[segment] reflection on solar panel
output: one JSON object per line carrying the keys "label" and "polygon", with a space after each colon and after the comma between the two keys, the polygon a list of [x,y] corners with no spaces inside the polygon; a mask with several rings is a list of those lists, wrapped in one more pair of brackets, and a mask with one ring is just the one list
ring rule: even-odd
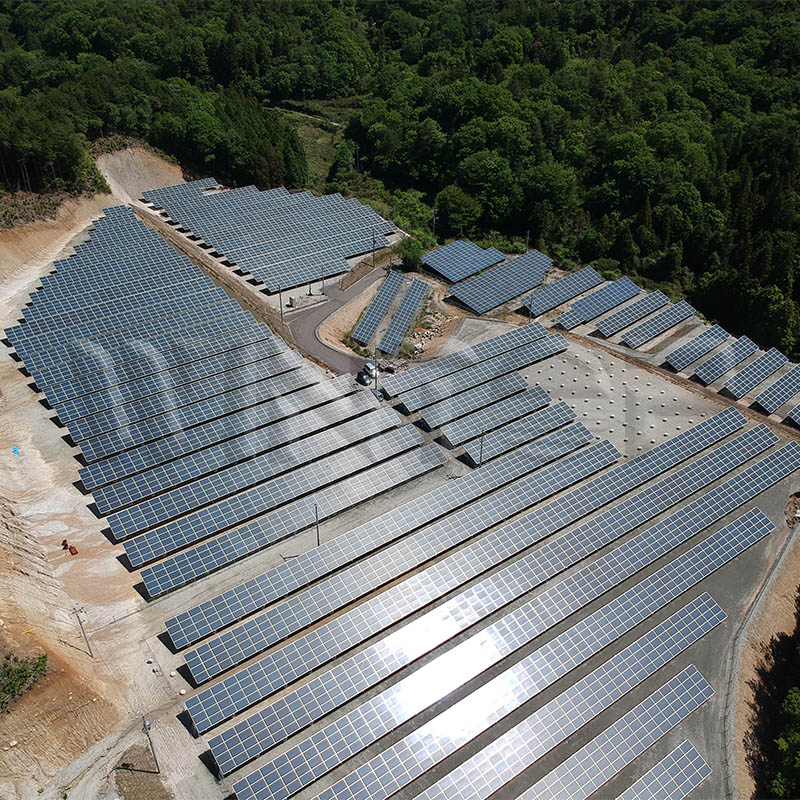
{"label": "reflection on solar panel", "polygon": [[[610,445],[606,443],[585,454],[579,454],[508,487],[496,495],[488,497],[406,540],[396,543],[385,553],[375,557],[367,564],[351,568],[347,579],[340,576],[305,592],[302,596],[285,601],[282,606],[186,654],[186,662],[196,683],[206,681],[337,608],[396,575],[408,570],[521,511],[578,479],[607,465],[613,458],[609,453]],[[450,589],[472,572],[484,570],[492,563],[488,554],[486,563],[477,559],[454,570],[449,562],[430,568],[411,581],[411,586],[426,585],[426,603]],[[356,611],[358,616],[370,620],[359,627],[360,636],[377,620],[385,626],[392,615],[413,611],[415,602],[411,597],[394,601],[389,599],[409,589],[404,585],[390,590],[387,595],[371,599]],[[574,440],[556,436],[540,446],[541,463],[552,461],[575,448]],[[353,612],[334,623],[338,629]],[[473,547],[484,547],[479,541]]]}
{"label": "reflection on solar panel", "polygon": [[351,530],[224,593],[212,598],[166,622],[166,627],[176,648],[182,648],[264,607],[271,602],[299,589],[349,563],[451,512],[532,471],[539,465],[537,448],[525,447],[503,458],[454,480]]}
{"label": "reflection on solar panel", "polygon": [[155,597],[213,572],[288,536],[314,524],[314,507],[317,506],[321,520],[436,468],[447,460],[438,445],[430,444],[366,470],[316,493],[312,499],[304,498],[204,543],[143,570],[142,578],[149,595]]}
{"label": "reflection on solar panel", "polygon": [[381,321],[392,304],[403,282],[403,277],[401,273],[390,270],[375,298],[358,324],[352,335],[355,341],[365,346],[370,342]]}
{"label": "reflection on solar panel", "polygon": [[[714,694],[712,687],[694,668],[689,667],[655,692],[522,794],[518,800],[561,800],[567,796],[572,800],[584,800],[606,783],[699,707]],[[486,797],[481,792],[473,797]]]}
{"label": "reflection on solar panel", "polygon": [[537,290],[527,297],[523,299],[522,304],[533,316],[538,316],[569,301],[578,295],[603,283],[604,279],[593,269],[587,266],[549,285]]}
{"label": "reflection on solar panel", "polygon": [[[468,785],[464,776],[499,775],[523,765],[516,761],[510,764],[503,758],[503,752],[526,752],[527,763],[532,763],[597,716],[721,622],[725,615],[718,607],[702,610],[692,604],[673,615],[560,694],[448,775],[427,791],[441,797],[457,797],[456,788]],[[374,800],[384,800],[518,708],[541,691],[543,665],[532,654],[364,764],[319,794],[320,800],[335,800],[364,796]],[[233,785],[238,800],[265,800],[272,796],[257,772]],[[446,782],[452,791],[442,786]]]}
{"label": "reflection on solar panel", "polygon": [[478,314],[482,314],[541,285],[553,262],[552,259],[536,250],[531,250],[524,254],[499,265],[451,288],[451,295]]}
{"label": "reflection on solar panel", "polygon": [[265,379],[209,398],[205,400],[158,415],[81,442],[81,449],[88,463],[130,449],[208,421],[224,417],[235,411],[286,395],[320,382],[321,374],[309,368],[302,368],[274,377]]}
{"label": "reflection on solar panel", "polygon": [[695,369],[694,376],[707,385],[711,384],[724,374],[754,353],[759,347],[747,337],[743,336]]}
{"label": "reflection on solar panel", "polygon": [[78,442],[173,410],[222,394],[265,379],[279,376],[305,366],[306,362],[297,352],[290,350],[257,362],[222,372],[184,386],[172,387],[169,391],[145,397],[115,408],[105,410],[96,414],[71,421],[69,428],[72,438]]}
{"label": "reflection on solar panel", "polygon": [[[428,428],[432,430],[466,415],[476,412],[504,398],[517,397],[521,393],[525,393],[529,401],[537,407],[542,407],[550,402],[549,396],[542,389],[529,390],[526,380],[517,372],[512,372],[479,384],[473,388],[450,397],[423,409],[420,416]],[[528,391],[535,391],[535,396],[528,395]]]}
{"label": "reflection on solar panel", "polygon": [[457,282],[504,260],[504,254],[494,248],[484,249],[469,241],[457,240],[422,256],[422,263],[451,282]]}
{"label": "reflection on solar panel", "polygon": [[625,334],[622,338],[622,342],[631,348],[635,349],[675,326],[695,313],[694,308],[685,301],[681,301],[680,303],[670,306],[653,317]]}
{"label": "reflection on solar panel", "polygon": [[724,384],[723,389],[737,399],[741,398],[788,362],[788,358],[775,348],[771,349],[745,367]]}
{"label": "reflection on solar panel", "polygon": [[455,447],[485,432],[491,431],[520,417],[542,408],[549,403],[550,397],[538,386],[499,401],[442,426],[442,433],[450,447]]}
{"label": "reflection on solar panel", "polygon": [[[189,485],[185,502],[180,495],[171,493],[154,498],[158,502],[164,496],[163,506],[142,503],[108,518],[112,531],[118,539],[117,532],[146,528],[161,516],[185,510],[181,503],[197,509],[188,514],[125,543],[126,554],[135,567],[256,517],[268,521],[263,515],[271,509],[287,504],[390,457],[411,449],[423,443],[419,434],[411,425],[379,435],[365,442],[356,444],[341,452],[325,457],[273,479],[255,485],[206,507],[198,507],[204,502],[213,501],[219,492],[229,492],[231,487],[217,486],[214,481],[198,481],[197,493]],[[261,476],[254,468],[254,474],[247,480],[257,480]],[[246,475],[248,467],[246,463],[242,472]],[[388,420],[392,426],[396,420]]]}
{"label": "reflection on solar panel", "polygon": [[669,303],[669,299],[660,291],[651,293],[611,315],[597,323],[597,330],[603,337],[608,338]]}
{"label": "reflection on solar panel", "polygon": [[[513,421],[466,444],[465,451],[473,463],[479,466],[495,457],[531,440],[545,432],[561,427],[574,419],[576,415],[566,402],[560,402],[553,406]],[[572,437],[578,443],[587,443],[595,437],[580,423],[576,423],[564,429],[563,434]]]}
{"label": "reflection on solar panel", "polygon": [[[301,774],[310,774],[302,762],[327,739],[346,742],[324,760],[326,771],[348,757],[414,716],[557,624],[576,609],[574,604],[587,602],[585,592],[564,604],[554,601],[568,596],[563,585],[551,588],[545,595],[547,604],[537,598],[521,606],[342,717],[276,760],[262,775],[279,767],[283,772],[288,763]],[[685,556],[667,565],[568,630],[538,651],[538,660],[556,665],[557,671],[549,676],[550,683],[593,655],[708,575],[722,562],[693,560],[688,566]],[[341,666],[308,684],[210,740],[209,745],[223,775],[231,772],[331,711],[385,676],[387,665],[380,667],[380,673],[351,671],[349,681],[332,682]],[[352,725],[360,730],[357,736],[349,735]],[[400,668],[393,658],[390,669]]]}
{"label": "reflection on solar panel", "polygon": [[776,411],[785,403],[800,391],[800,365],[797,365],[756,397],[756,403],[768,413],[772,413]]}
{"label": "reflection on solar panel", "polygon": [[557,333],[518,348],[498,355],[488,360],[403,393],[400,398],[402,405],[410,413],[457,394],[501,375],[509,373],[566,350],[569,346],[565,339]]}
{"label": "reflection on solar panel", "polygon": [[729,337],[728,333],[718,325],[714,325],[675,350],[665,357],[665,361],[677,372],[681,372],[692,363],[726,341]]}
{"label": "reflection on solar panel", "polygon": [[379,350],[385,354],[396,355],[405,336],[418,313],[424,299],[431,286],[426,282],[418,279],[414,279],[399,307],[392,318],[387,329],[378,346]]}
{"label": "reflection on solar panel", "polygon": [[[763,425],[640,495],[575,531],[572,535],[482,581],[466,593],[423,616],[342,664],[340,679],[325,682],[330,692],[333,685],[345,686],[356,674],[372,675],[388,651],[395,655],[387,664],[389,674],[505,604],[627,532],[762,451],[777,439]],[[731,430],[730,425],[740,427],[745,419],[734,409],[727,409],[716,417],[575,490],[469,547],[467,553],[449,560],[465,581],[464,570],[480,571],[570,524],[708,445]],[[314,652],[314,664],[322,663],[374,633],[374,623],[388,624],[387,614],[405,613],[392,606],[391,591],[375,602],[376,616],[367,620],[361,612],[355,624],[343,626],[340,618],[298,642],[209,688],[186,703],[197,730],[202,732],[307,673],[312,667],[305,654]],[[728,483],[721,499],[725,508],[737,507],[728,496],[742,493],[741,504],[784,475],[785,464],[769,462],[747,472],[741,482]],[[658,527],[646,538],[661,556],[695,531],[682,532],[679,519],[676,534],[667,534]],[[582,575],[570,590],[577,598],[587,583]],[[410,608],[406,591],[395,589],[401,608]],[[629,544],[638,565],[642,546]],[[425,571],[435,578],[448,564]],[[774,476],[765,482],[765,472]],[[433,632],[440,631],[442,641]]]}
{"label": "reflection on solar panel", "polygon": [[79,470],[80,478],[89,490],[112,482],[124,480],[128,476],[172,462],[172,469],[181,463],[183,459],[204,449],[210,458],[236,445],[243,436],[249,441],[257,433],[261,448],[265,451],[325,428],[337,422],[370,410],[378,405],[371,393],[361,392],[348,395],[352,388],[352,379],[348,376],[332,379],[201,424],[94,463]]}
{"label": "reflection on solar panel", "polygon": [[445,356],[440,356],[433,360],[400,373],[385,377],[382,383],[384,393],[392,397],[455,372],[504,352],[543,338],[547,335],[546,329],[538,322],[516,328],[467,348],[461,349]]}
{"label": "reflection on solar panel", "polygon": [[[197,729],[201,732],[286,685],[417,609],[466,580],[468,575],[476,576],[504,557],[502,553],[491,551],[488,544],[478,541],[468,546],[469,550],[463,555],[455,554],[411,578],[317,628],[257,662],[237,672],[187,701],[186,706]],[[605,444],[578,454],[557,485],[540,490],[545,497],[606,465],[596,460],[610,445]],[[481,609],[482,603],[474,603],[474,610],[466,611],[459,602],[459,612],[465,620]],[[424,587],[431,595],[409,593],[411,588]],[[429,642],[431,638],[427,635],[417,639],[416,644]],[[535,497],[523,502],[523,508],[537,501]],[[471,557],[476,553],[487,560],[483,563]]]}
{"label": "reflection on solar panel", "polygon": [[616,800],[683,800],[711,774],[712,770],[690,742],[686,740],[669,754],[619,796]]}
{"label": "reflection on solar panel", "polygon": [[640,293],[640,288],[627,277],[622,277],[591,294],[575,302],[570,310],[556,319],[556,323],[569,330],[580,324],[591,320],[607,312]]}

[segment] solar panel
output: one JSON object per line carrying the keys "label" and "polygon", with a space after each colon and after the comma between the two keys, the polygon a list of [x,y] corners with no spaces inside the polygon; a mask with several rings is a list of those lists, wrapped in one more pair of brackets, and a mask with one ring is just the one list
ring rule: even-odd
{"label": "solar panel", "polygon": [[608,338],[669,303],[669,299],[661,291],[656,291],[614,313],[597,323],[597,330],[604,338]]}
{"label": "solar panel", "polygon": [[536,250],[529,250],[524,254],[490,269],[451,288],[451,296],[478,314],[482,314],[542,284],[553,263],[552,259]]}
{"label": "solar panel", "polygon": [[592,268],[587,266],[549,285],[535,291],[530,295],[522,300],[522,305],[534,316],[538,316],[559,306],[579,295],[603,283],[604,279]]}
{"label": "solar panel", "polygon": [[379,350],[386,354],[395,355],[399,349],[405,336],[418,313],[423,301],[431,286],[426,282],[415,278],[402,300],[378,346]]}
{"label": "solar panel", "polygon": [[160,414],[81,442],[81,451],[88,462],[93,462],[103,458],[181,431],[211,420],[225,417],[235,411],[287,395],[321,382],[323,377],[319,371],[306,367],[243,386],[189,405],[172,410],[168,413]]}
{"label": "solar panel", "polygon": [[[545,432],[554,430],[572,421],[576,415],[567,403],[559,402],[553,406],[513,421],[470,442],[465,445],[465,452],[477,467],[495,457],[531,440]],[[563,435],[568,435],[577,443],[587,443],[595,437],[580,423],[575,423],[562,430]]]}
{"label": "solar panel", "polygon": [[271,602],[303,587],[429,523],[433,522],[502,486],[531,472],[540,465],[538,448],[531,446],[521,449],[431,491],[343,534],[228,591],[211,598],[166,622],[166,628],[176,648],[182,648],[266,606]]}
{"label": "solar panel", "polygon": [[[609,537],[602,532],[610,517],[598,521],[593,530],[601,530],[600,537],[585,526],[564,539],[547,544],[543,552],[530,555],[410,623],[289,694],[274,702],[270,707],[237,725],[231,735],[238,739],[246,738],[248,728],[260,735],[251,747],[264,746],[265,750],[405,666],[443,642],[606,545],[672,503],[655,507],[648,515]],[[662,529],[657,526],[637,536],[620,551],[601,558],[506,617],[499,624],[505,631],[521,624],[532,638],[665,554],[696,532],[696,527],[682,533],[679,527],[662,539]],[[759,510],[753,510],[726,528],[717,538],[712,537],[644,581],[641,586],[660,585],[670,599],[683,592],[742,550],[728,551],[732,536],[744,549],[774,529]],[[186,703],[193,720],[201,732],[265,695],[266,687],[277,680],[271,675],[257,687],[246,681],[225,681]],[[648,496],[642,496],[638,505],[647,507]],[[644,609],[647,605],[641,599],[633,606]],[[706,485],[718,477],[719,472],[705,480]],[[449,667],[437,674],[452,674]],[[442,677],[433,685],[440,686]]]}
{"label": "solar panel", "polygon": [[711,384],[731,369],[756,352],[758,346],[745,336],[737,340],[702,364],[695,369],[694,376],[707,385]]}
{"label": "solar panel", "polygon": [[[521,742],[527,739],[530,746],[528,753],[529,763],[548,752],[706,634],[723,620],[724,614],[718,606],[701,613],[692,605],[673,615],[564,691],[442,780],[454,787],[465,784],[462,776],[470,764],[470,775],[498,773],[509,766],[502,756],[504,751],[521,749]],[[364,796],[374,800],[383,800],[406,785],[538,694],[547,683],[542,674],[545,667],[532,655],[504,672],[321,792],[319,800],[334,800]],[[233,785],[238,800],[278,800],[286,795],[267,785],[257,771]],[[456,795],[441,788],[442,796],[450,798]]]}
{"label": "solar panel", "polygon": [[557,318],[555,322],[569,331],[578,325],[596,318],[637,295],[641,291],[638,286],[625,276],[610,283],[589,295],[575,302],[570,310]]}
{"label": "solar panel", "polygon": [[711,774],[712,770],[690,742],[686,740],[669,754],[619,796],[616,800],[683,800]]}
{"label": "solar panel", "polygon": [[[94,499],[103,515],[138,502],[136,518],[155,524],[196,507],[195,501],[209,502],[290,470],[396,426],[400,420],[392,410],[358,405],[359,410],[370,412],[351,420],[338,420],[332,413],[329,427],[297,442],[289,442],[275,449],[268,448],[268,438],[258,431],[198,452],[94,491]],[[109,522],[114,530],[113,520],[109,516]],[[147,504],[140,504],[147,497]]]}
{"label": "solar panel", "polygon": [[[286,601],[283,605],[187,653],[185,659],[196,683],[202,683],[303,627],[377,586],[483,531],[583,477],[607,465],[618,456],[607,443],[591,452],[578,454],[548,469],[537,472],[517,484],[506,487],[500,496],[491,496],[441,522],[391,546],[388,552],[372,559],[370,563],[351,568],[349,579],[336,578],[326,584],[306,591],[301,597]],[[463,573],[443,564],[441,585],[427,588],[426,602],[453,588],[454,574],[464,581],[464,575],[487,568],[481,561],[462,567]],[[541,446],[541,463],[547,463],[575,448],[574,442],[563,436],[564,442],[552,441]],[[383,597],[370,600],[358,613],[365,616],[371,608],[382,607],[387,601]],[[400,602],[380,619],[387,625],[388,615],[396,612],[404,603]],[[409,597],[405,605],[414,604]],[[394,588],[393,596],[402,590]]]}
{"label": "solar panel", "polygon": [[355,341],[365,346],[369,344],[381,321],[392,304],[403,282],[403,277],[401,273],[390,270],[386,278],[382,284],[376,296],[353,332],[352,337]]}
{"label": "solar panel", "polygon": [[457,240],[428,253],[422,256],[421,260],[424,265],[437,272],[450,282],[457,282],[504,260],[505,255],[494,248],[484,249],[469,241]]}
{"label": "solar panel", "polygon": [[507,423],[538,410],[548,404],[550,399],[546,392],[537,386],[501,400],[442,426],[442,434],[450,447],[455,447],[486,432],[490,432]]}
{"label": "solar panel", "polygon": [[683,371],[691,364],[724,342],[729,338],[729,334],[718,325],[714,325],[675,350],[665,357],[665,361],[677,372]]}
{"label": "solar panel", "polygon": [[445,455],[437,445],[429,444],[366,470],[316,493],[313,499],[305,498],[287,505],[264,518],[258,518],[229,532],[142,570],[142,578],[149,595],[155,597],[213,572],[290,535],[314,524],[314,506],[317,506],[321,520],[436,468],[446,461]]}
{"label": "solar panel", "polygon": [[[378,654],[395,653],[396,669],[435,646],[437,627],[445,639],[516,598],[525,586],[530,589],[710,482],[772,444],[775,437],[764,427],[710,455],[664,483],[604,515],[589,527],[584,526],[567,537],[485,579],[462,595],[409,624],[396,643],[378,642],[350,661],[366,661],[365,674],[374,672]],[[399,585],[347,614],[324,625],[292,644],[213,686],[186,702],[194,724],[201,732],[277,690],[372,634],[395,618],[411,612],[417,604],[406,585]],[[451,568],[461,581],[558,530],[648,479],[650,471],[664,469],[666,458],[686,459],[686,438],[650,458],[638,457],[519,520],[416,576],[413,585],[450,574]],[[764,473],[774,473],[770,481],[778,480],[782,466],[768,462],[758,471],[745,473],[742,482],[727,483],[721,502],[736,508],[729,495],[741,494],[739,504],[765,489]],[[673,527],[657,527],[647,537],[662,555],[696,530],[682,527],[684,520],[681,516]],[[349,662],[345,675],[357,675],[362,667]],[[429,602],[432,595],[423,593],[419,602]],[[418,636],[410,631],[420,628]]]}
{"label": "solar panel", "polygon": [[265,451],[325,428],[334,423],[370,410],[378,405],[373,395],[367,392],[347,393],[352,390],[352,380],[348,375],[337,379],[322,382],[300,390],[166,436],[158,440],[118,454],[80,469],[79,474],[86,488],[91,489],[152,469],[169,462],[175,462],[191,454],[221,446],[227,447],[226,439],[236,443],[242,436],[258,435],[262,448]]}
{"label": "solar panel", "polygon": [[147,398],[152,395],[173,391],[177,387],[212,377],[220,373],[259,362],[287,351],[286,343],[276,336],[250,346],[231,350],[170,369],[63,402],[54,404],[54,408],[60,420],[66,423],[82,417],[98,414],[109,409]]}
{"label": "solar panel", "polygon": [[400,397],[401,405],[410,413],[452,396],[499,376],[525,367],[538,361],[564,351],[568,348],[568,344],[562,336],[554,334],[518,348],[498,355],[488,360],[403,393]]}
{"label": "solar panel", "polygon": [[[511,372],[479,384],[473,388],[440,401],[423,409],[420,417],[430,431],[459,418],[464,418],[474,412],[478,413],[497,401],[524,393],[529,402],[539,408],[551,402],[549,397],[542,389],[530,390],[525,380],[518,372]],[[529,391],[535,394],[529,395]]]}
{"label": "solar panel", "polygon": [[678,324],[695,313],[694,308],[685,301],[670,306],[627,333],[622,338],[622,342],[633,349],[640,347]]}
{"label": "solar panel", "polygon": [[402,372],[385,377],[382,382],[383,391],[390,398],[402,393],[488,359],[505,352],[545,337],[548,331],[537,322],[514,328],[504,333],[474,345],[437,358]]}
{"label": "solar panel", "polygon": [[[326,740],[343,741],[335,755],[326,757],[326,771],[336,765],[331,760],[341,761],[408,720],[524,646],[574,612],[576,600],[572,598],[564,605],[553,600],[567,596],[562,585],[545,593],[546,604],[537,597],[499,619],[496,623],[470,637],[313,735],[262,770],[262,774],[290,766],[310,778],[312,772],[302,762]],[[353,663],[339,666],[209,740],[209,746],[222,774],[227,774],[291,736],[378,681],[390,667],[382,664],[379,675],[372,671],[349,671],[350,679],[333,681],[346,665],[352,670]],[[549,676],[551,682],[580,664],[707,576],[720,562],[678,559],[603,606],[538,651],[539,660],[555,664],[557,672]],[[348,730],[354,725],[360,732],[354,736]],[[585,591],[576,602],[587,602]],[[734,555],[726,549],[725,559]]]}
{"label": "solar panel", "polygon": [[[378,517],[302,555],[205,602],[167,622],[166,627],[176,647],[180,648],[233,622],[367,554],[409,533],[530,472],[540,465],[538,448],[531,445],[523,448]],[[733,407],[727,409],[611,471],[610,477],[594,481],[596,491],[572,496],[565,505],[581,503],[587,513],[719,441],[746,424],[745,417]],[[736,439],[735,451],[746,459],[750,443],[763,442],[764,449],[773,443],[765,426],[760,426],[745,440]],[[693,472],[719,476],[717,471],[701,460]],[[728,449],[715,450],[714,462],[725,465]],[[671,484],[655,496],[681,496]]]}
{"label": "solar panel", "polygon": [[[189,494],[188,502],[197,510],[124,543],[126,552],[132,564],[137,566],[199,541],[211,535],[265,514],[269,510],[289,503],[364,469],[415,447],[423,442],[419,434],[411,425],[379,435],[362,443],[355,444],[342,452],[327,456],[283,475],[245,489],[212,505],[199,508],[198,504],[208,498],[212,500],[219,488],[213,483],[201,486],[197,494]],[[153,504],[146,509],[140,504],[110,517],[111,532],[119,539],[118,531],[148,528],[161,510]],[[181,498],[172,496],[169,501],[180,504]],[[185,510],[178,504],[176,511]],[[172,513],[173,509],[169,508],[165,513]],[[222,491],[231,491],[227,486]]]}
{"label": "solar panel", "polygon": [[782,376],[774,383],[756,397],[756,403],[769,414],[773,413],[800,391],[800,365],[796,365],[788,372]]}
{"label": "solar panel", "polygon": [[754,361],[745,367],[724,384],[723,389],[735,398],[740,399],[788,362],[788,358],[775,348],[772,348]]}
{"label": "solar panel", "polygon": [[[519,796],[519,800],[557,800],[568,797],[572,800],[584,800],[610,780],[699,707],[715,693],[712,687],[693,667],[689,667],[669,681],[574,754]],[[485,797],[485,793],[477,792],[470,797]]]}

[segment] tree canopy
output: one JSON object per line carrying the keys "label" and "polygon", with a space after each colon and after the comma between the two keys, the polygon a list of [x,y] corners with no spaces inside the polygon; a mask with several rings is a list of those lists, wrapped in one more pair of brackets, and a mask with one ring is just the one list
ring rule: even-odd
{"label": "tree canopy", "polygon": [[390,209],[401,208],[415,227],[426,228],[437,205],[437,234],[525,239],[568,264],[595,263],[688,298],[711,319],[800,356],[800,255],[798,251],[798,171],[800,167],[800,16],[795,2],[586,0],[248,0],[41,0],[0,0],[0,179],[7,188],[76,187],[92,179],[86,143],[113,132],[136,136],[176,156],[184,166],[231,183],[301,186],[308,182],[305,154],[296,134],[271,107],[351,97],[356,110],[328,170],[330,188],[391,198]]}

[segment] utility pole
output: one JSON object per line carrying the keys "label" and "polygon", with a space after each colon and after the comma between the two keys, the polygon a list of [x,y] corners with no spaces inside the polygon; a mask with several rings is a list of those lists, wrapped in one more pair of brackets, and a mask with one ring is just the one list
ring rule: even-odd
{"label": "utility pole", "polygon": [[323,271],[322,278],[322,284],[321,295],[325,297],[326,292],[325,291],[325,276]]}
{"label": "utility pole", "polygon": [[436,223],[438,216],[438,210],[435,206],[432,210],[432,231],[434,239],[436,235],[435,232]]}
{"label": "utility pole", "polygon": [[375,390],[378,391],[378,374],[377,355],[377,351],[375,348],[373,351],[373,364],[375,371]]}
{"label": "utility pole", "polygon": [[320,545],[320,534],[319,523],[318,506],[316,502],[314,505],[315,513],[316,535],[317,547],[321,546]]}
{"label": "utility pole", "polygon": [[151,725],[143,713],[141,715],[143,731],[147,737],[155,765],[155,772],[160,774],[160,768],[155,749],[151,736]]}
{"label": "utility pole", "polygon": [[372,231],[372,264],[374,270],[376,263],[375,237],[375,230],[373,226]]}
{"label": "utility pole", "polygon": [[279,289],[279,303],[280,319],[283,324],[284,319],[283,316],[283,310],[282,291],[283,290]]}
{"label": "utility pole", "polygon": [[481,432],[480,441],[479,467],[482,466],[483,460],[483,447],[484,441],[485,429]]}
{"label": "utility pole", "polygon": [[360,166],[359,153],[360,147],[358,143],[357,142],[355,146],[356,154],[356,169],[360,174]]}
{"label": "utility pole", "polygon": [[532,305],[533,293],[532,291],[528,298],[529,302],[528,306],[529,318],[529,325],[532,321]]}
{"label": "utility pole", "polygon": [[90,657],[94,658],[92,649],[86,632],[81,615],[86,613],[85,612],[83,607],[75,604],[71,612],[76,618],[87,647]]}
{"label": "utility pole", "polygon": [[529,246],[529,238],[530,232],[528,229],[526,232],[526,243],[525,247],[526,251],[528,250]]}

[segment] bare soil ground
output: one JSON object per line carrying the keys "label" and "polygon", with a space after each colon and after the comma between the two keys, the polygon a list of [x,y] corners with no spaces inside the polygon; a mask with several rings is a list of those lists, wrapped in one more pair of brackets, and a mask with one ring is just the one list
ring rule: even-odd
{"label": "bare soil ground", "polygon": [[758,796],[757,778],[758,762],[757,753],[753,753],[754,736],[769,735],[769,722],[764,720],[765,710],[760,707],[756,696],[764,674],[773,658],[776,642],[794,631],[797,619],[796,600],[800,582],[800,540],[796,540],[782,567],[770,592],[766,595],[757,615],[752,621],[740,654],[739,665],[739,679],[734,708],[737,797],[746,800]]}

